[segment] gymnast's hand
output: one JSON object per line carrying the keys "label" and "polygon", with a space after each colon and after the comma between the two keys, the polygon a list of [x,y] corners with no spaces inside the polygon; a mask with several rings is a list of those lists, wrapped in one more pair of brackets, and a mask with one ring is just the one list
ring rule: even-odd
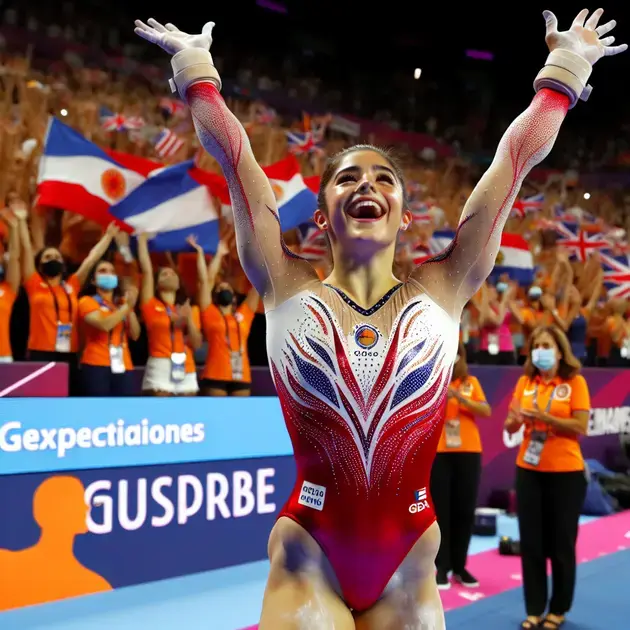
{"label": "gymnast's hand", "polygon": [[212,31],[215,25],[213,22],[209,22],[204,25],[201,34],[188,34],[179,30],[177,27],[170,23],[163,25],[152,18],[148,18],[148,24],[136,19],[134,32],[144,39],[159,46],[168,53],[172,55],[185,49],[196,48],[200,48],[209,51],[212,41]]}
{"label": "gymnast's hand", "polygon": [[551,11],[544,11],[543,16],[546,22],[546,42],[550,52],[557,48],[571,51],[583,58],[592,65],[604,56],[616,55],[628,49],[627,44],[612,46],[615,40],[613,36],[603,37],[616,26],[616,21],[612,20],[598,28],[598,23],[603,13],[603,9],[597,9],[587,21],[589,11],[585,8],[576,17],[568,31],[559,32],[557,28],[558,24],[556,16]]}

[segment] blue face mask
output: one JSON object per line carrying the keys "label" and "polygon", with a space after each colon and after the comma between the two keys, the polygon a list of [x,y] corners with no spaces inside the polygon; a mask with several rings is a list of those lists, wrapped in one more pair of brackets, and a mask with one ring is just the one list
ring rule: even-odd
{"label": "blue face mask", "polygon": [[113,274],[98,274],[95,278],[95,283],[98,288],[105,290],[111,290],[115,289],[118,285],[118,277]]}
{"label": "blue face mask", "polygon": [[537,287],[534,287],[529,290],[528,295],[528,296],[531,300],[535,300],[539,299],[542,295],[542,289],[541,289]]}
{"label": "blue face mask", "polygon": [[554,348],[537,348],[532,351],[531,357],[533,365],[540,370],[546,371],[552,368],[556,365],[556,356]]}
{"label": "blue face mask", "polygon": [[508,287],[507,283],[503,282],[499,282],[496,284],[496,288],[497,292],[501,294],[506,292],[508,288]]}

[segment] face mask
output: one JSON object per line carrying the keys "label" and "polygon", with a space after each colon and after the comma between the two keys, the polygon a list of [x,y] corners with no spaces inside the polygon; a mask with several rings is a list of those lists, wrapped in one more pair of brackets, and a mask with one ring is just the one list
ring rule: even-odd
{"label": "face mask", "polygon": [[532,351],[532,362],[535,367],[541,370],[548,370],[554,367],[556,363],[556,356],[554,348],[537,348]]}
{"label": "face mask", "polygon": [[229,290],[225,289],[217,292],[216,297],[217,303],[222,306],[227,306],[232,304],[233,298],[233,292]]}
{"label": "face mask", "polygon": [[507,283],[502,282],[498,282],[500,283],[497,283],[496,288],[497,292],[501,294],[506,292],[508,288],[508,287]]}
{"label": "face mask", "polygon": [[542,295],[542,291],[541,289],[536,287],[529,290],[528,295],[528,297],[532,300],[539,300]]}
{"label": "face mask", "polygon": [[97,274],[95,278],[95,283],[98,288],[105,290],[111,290],[115,289],[118,285],[118,277],[113,274]]}
{"label": "face mask", "polygon": [[59,276],[63,271],[64,265],[61,261],[57,260],[49,260],[41,265],[43,275],[49,278],[53,278]]}

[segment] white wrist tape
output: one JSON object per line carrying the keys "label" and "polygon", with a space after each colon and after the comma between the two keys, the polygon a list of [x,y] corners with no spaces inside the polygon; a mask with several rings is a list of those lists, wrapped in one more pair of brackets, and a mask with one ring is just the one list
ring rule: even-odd
{"label": "white wrist tape", "polygon": [[213,83],[219,91],[222,86],[219,74],[214,65],[212,57],[209,51],[199,48],[189,48],[180,51],[172,57],[171,62],[174,76],[169,81],[169,85],[173,93],[178,92],[180,96],[184,101],[188,87],[193,83],[201,81],[209,81]]}
{"label": "white wrist tape", "polygon": [[570,100],[570,108],[574,107],[578,99],[586,101],[593,89],[587,83],[592,71],[592,65],[581,56],[569,50],[563,49],[555,49],[549,55],[544,66],[535,79],[534,86],[536,92],[543,88],[549,88],[566,94]]}

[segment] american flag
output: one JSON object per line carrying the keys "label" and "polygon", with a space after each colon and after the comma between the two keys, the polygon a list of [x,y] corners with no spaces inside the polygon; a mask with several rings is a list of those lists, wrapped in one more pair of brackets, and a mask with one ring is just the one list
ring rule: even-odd
{"label": "american flag", "polygon": [[171,130],[164,128],[155,139],[154,147],[157,154],[163,158],[168,158],[176,154],[181,149],[184,144],[184,140],[178,136]]}
{"label": "american flag", "polygon": [[610,256],[606,254],[600,254],[601,263],[604,271],[603,278],[604,285],[608,290],[609,297],[619,299],[630,299],[630,258],[628,255],[622,256]]}
{"label": "american flag", "polygon": [[413,219],[412,219],[414,223],[432,223],[433,219],[429,212],[433,204],[429,202],[425,201],[413,201],[409,203],[409,208],[411,212]]}
{"label": "american flag", "polygon": [[514,203],[511,212],[513,216],[516,216],[522,219],[529,213],[537,212],[541,210],[544,202],[544,192],[536,195],[524,198],[519,198]]}
{"label": "american flag", "polygon": [[134,116],[126,116],[122,114],[113,112],[105,107],[101,107],[100,112],[100,121],[102,129],[109,132],[116,131],[127,131],[138,130],[145,126],[145,122],[142,117]]}

